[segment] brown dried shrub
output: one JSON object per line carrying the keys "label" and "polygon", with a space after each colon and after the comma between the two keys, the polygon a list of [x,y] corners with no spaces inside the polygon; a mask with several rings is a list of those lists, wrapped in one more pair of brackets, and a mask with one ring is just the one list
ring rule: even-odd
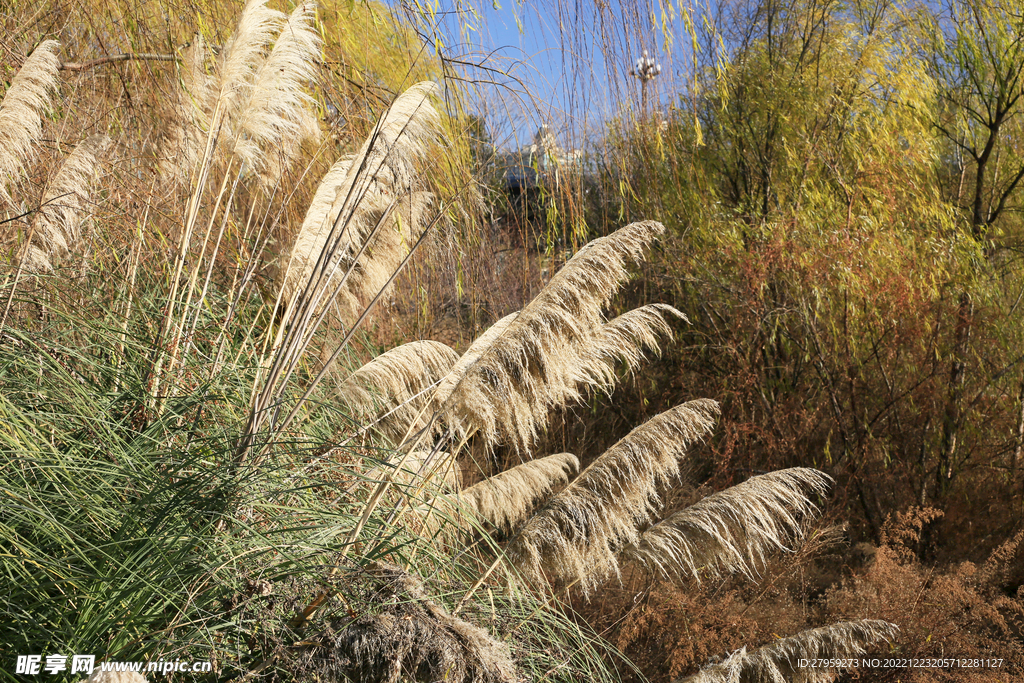
{"label": "brown dried shrub", "polygon": [[402,679],[422,682],[445,681],[451,683],[512,683],[517,680],[516,668],[507,645],[493,638],[487,631],[456,617],[428,597],[420,580],[395,566],[377,562],[368,568],[369,603],[379,608],[346,622],[337,622],[320,641],[320,645],[304,654],[297,670],[327,680],[348,680],[378,683],[396,683]]}
{"label": "brown dried shrub", "polygon": [[1008,586],[1006,580],[1024,538],[1022,531],[998,547],[980,567],[968,561],[941,567],[924,565],[918,560],[915,548],[925,525],[942,515],[933,509],[912,508],[906,512],[891,515],[882,532],[883,541],[861,570],[827,592],[825,606],[833,618],[848,615],[885,619],[899,625],[898,654],[899,658],[993,658],[1003,660],[1000,667],[934,667],[865,671],[862,680],[898,680],[910,683],[926,683],[945,681],[1018,681],[1024,673],[1024,588]]}

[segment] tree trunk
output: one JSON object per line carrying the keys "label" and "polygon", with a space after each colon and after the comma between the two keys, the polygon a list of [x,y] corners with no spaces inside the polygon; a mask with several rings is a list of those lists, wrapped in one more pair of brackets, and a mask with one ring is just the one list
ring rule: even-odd
{"label": "tree trunk", "polygon": [[1019,408],[1017,425],[1016,430],[1016,443],[1014,452],[1010,464],[1011,481],[1015,479],[1017,471],[1024,453],[1024,373],[1022,377],[1019,390],[1018,403]]}
{"label": "tree trunk", "polygon": [[973,300],[967,291],[961,293],[957,313],[953,358],[950,369],[949,394],[943,424],[943,432],[937,471],[937,495],[941,498],[946,492],[947,487],[954,475],[954,464],[962,418],[962,408],[966,363],[971,332],[973,312]]}

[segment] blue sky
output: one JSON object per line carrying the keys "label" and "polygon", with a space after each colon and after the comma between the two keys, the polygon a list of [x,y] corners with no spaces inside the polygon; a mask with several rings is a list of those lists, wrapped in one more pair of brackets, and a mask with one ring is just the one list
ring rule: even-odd
{"label": "blue sky", "polygon": [[452,0],[443,0],[439,7],[439,15],[448,17],[441,23],[449,53],[465,61],[485,62],[502,73],[472,70],[471,77],[503,81],[502,87],[481,87],[477,106],[487,119],[498,145],[511,148],[530,140],[540,123],[549,123],[565,146],[577,146],[581,139],[607,123],[627,103],[638,103],[637,83],[627,75],[628,70],[644,48],[665,65],[652,101],[667,101],[675,75],[671,51],[676,32],[670,20],[665,30],[652,28],[651,7],[644,2],[624,4],[617,0],[605,3],[603,18],[592,1],[564,0],[560,9],[556,0],[533,1],[499,0],[500,4],[485,0],[476,4],[477,20],[463,18],[461,24],[454,19]]}

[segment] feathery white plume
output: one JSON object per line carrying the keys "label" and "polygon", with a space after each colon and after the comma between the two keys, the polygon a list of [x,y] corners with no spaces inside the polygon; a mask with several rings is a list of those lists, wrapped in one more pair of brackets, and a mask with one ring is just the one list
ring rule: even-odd
{"label": "feathery white plume", "polygon": [[543,579],[545,575],[558,582],[579,581],[587,594],[611,574],[618,572],[617,552],[640,539],[638,527],[651,521],[652,512],[659,506],[658,486],[667,484],[679,473],[679,459],[692,444],[709,433],[719,412],[718,404],[712,400],[701,399],[688,402],[656,416],[635,429],[599,457],[562,491],[551,498],[523,527],[510,544],[508,551],[514,562],[534,579]]}
{"label": "feathery white plume", "polygon": [[60,44],[54,40],[47,40],[38,45],[14,77],[0,104],[0,201],[13,203],[5,185],[24,170],[24,165],[32,155],[33,146],[41,133],[41,115],[50,105],[49,93],[56,89],[60,60],[56,53]]}
{"label": "feathery white plume", "polygon": [[33,219],[32,231],[32,241],[25,256],[25,269],[31,272],[43,272],[52,270],[51,257],[66,255],[81,235],[80,229],[83,219],[83,213],[89,204],[93,185],[99,168],[98,159],[110,145],[110,139],[104,135],[95,135],[83,141],[74,149],[48,184],[42,198],[40,209]]}
{"label": "feathery white plume", "polygon": [[164,177],[172,178],[184,183],[196,167],[203,152],[211,113],[212,99],[216,93],[217,79],[208,72],[209,49],[201,34],[196,34],[191,44],[184,52],[179,67],[180,88],[174,88],[171,115],[159,156],[159,167]]}
{"label": "feathery white plume", "polygon": [[582,384],[594,378],[606,379],[606,373],[588,373],[581,369],[588,362],[605,362],[590,356],[589,345],[604,324],[602,309],[628,275],[626,262],[641,260],[645,247],[665,229],[657,222],[641,222],[632,224],[586,245],[556,273],[545,287],[469,369],[452,393],[445,408],[446,416],[467,431],[474,429],[482,434],[489,444],[507,443],[521,452],[528,452],[552,409],[581,398]]}
{"label": "feathery white plume", "polygon": [[303,139],[319,136],[319,127],[307,112],[313,98],[304,90],[304,85],[316,78],[315,64],[320,54],[320,36],[312,26],[316,13],[315,5],[305,1],[291,13],[268,55],[255,72],[252,85],[246,88],[246,96],[240,106],[235,124],[233,149],[251,170],[259,174],[265,185],[274,183],[279,173],[290,165]]}
{"label": "feathery white plume", "polygon": [[517,311],[503,317],[494,323],[472,342],[470,346],[459,359],[436,389],[436,403],[441,404],[447,401],[456,387],[478,360],[489,351],[492,344],[504,333],[521,312]]}
{"label": "feathery white plume", "polygon": [[[292,249],[289,253],[280,257],[276,269],[275,280],[279,290],[293,294],[306,283],[297,280],[295,275],[288,272],[295,267],[294,254],[311,253],[316,247],[315,242],[320,241],[322,245],[338,219],[338,215],[331,211],[340,187],[348,175],[353,158],[350,154],[335,162],[320,181],[304,217]],[[282,309],[291,303],[282,292]],[[292,282],[288,289],[283,288],[286,282]]]}
{"label": "feathery white plume", "polygon": [[858,620],[804,631],[793,636],[780,640],[748,653],[744,647],[733,653],[723,662],[710,666],[687,678],[679,679],[674,683],[829,683],[835,679],[842,667],[800,666],[799,660],[842,663],[865,653],[868,646],[895,639],[899,627],[881,620]]}
{"label": "feathery white plume", "polygon": [[818,510],[807,495],[825,493],[831,480],[826,474],[810,468],[791,468],[753,477],[745,482],[711,495],[656,524],[642,534],[638,543],[626,550],[626,554],[638,560],[647,567],[667,577],[688,575],[699,579],[702,569],[718,575],[725,571],[740,571],[752,579],[763,568],[767,551],[787,549],[790,543],[802,536],[801,522]]}
{"label": "feathery white plume", "polygon": [[253,78],[258,68],[263,62],[265,53],[285,18],[283,13],[266,7],[267,0],[248,0],[234,32],[225,45],[221,56],[219,72],[220,81],[214,108],[220,108],[223,116],[233,119],[253,88]]}
{"label": "feathery white plume", "polygon": [[[420,236],[426,211],[432,199],[429,193],[417,191],[416,164],[425,157],[428,146],[439,135],[439,116],[429,99],[440,94],[437,84],[425,82],[412,86],[394,101],[352,160],[342,181],[336,185],[335,198],[324,222],[319,208],[299,231],[281,280],[282,299],[288,303],[296,293],[309,288],[317,309],[324,304],[322,298],[334,290],[345,273],[352,269],[338,303],[346,315],[353,315],[360,305],[360,299],[376,296],[407,253],[411,243]],[[366,248],[357,260],[357,255],[365,243]]]}
{"label": "feathery white plume", "polygon": [[[360,303],[351,307],[351,318],[361,309],[361,302],[367,301],[385,289],[389,280],[423,232],[434,198],[432,193],[424,191],[413,191],[392,202],[378,204],[379,210],[373,210],[370,202],[364,201],[360,209],[366,211],[366,217],[375,222],[382,221],[384,226],[369,238],[366,250],[356,261],[348,287],[349,297]],[[380,198],[387,201],[389,194],[385,192]],[[385,291],[385,297],[390,297],[389,293]]]}
{"label": "feathery white plume", "polygon": [[330,211],[337,196],[338,190],[348,175],[353,159],[350,155],[343,157],[332,165],[319,184],[305,215],[299,234],[308,239],[325,231],[329,231],[338,216]]}
{"label": "feathery white plume", "polygon": [[459,358],[458,353],[443,343],[429,340],[421,340],[398,346],[378,356],[348,377],[339,388],[339,396],[344,403],[356,410],[363,421],[381,418],[377,428],[389,436],[394,443],[400,440],[409,430],[414,420],[419,419],[418,427],[423,427],[432,416],[433,411],[422,410],[430,403],[433,392],[431,387],[448,373]]}
{"label": "feathery white plume", "polygon": [[523,521],[531,513],[538,501],[543,500],[556,485],[567,482],[570,476],[578,470],[580,465],[576,456],[570,453],[560,453],[524,463],[493,476],[462,491],[459,497],[464,507],[473,512],[480,519],[499,529],[509,531]]}
{"label": "feathery white plume", "polygon": [[645,359],[644,349],[660,354],[659,335],[672,339],[672,330],[665,318],[669,314],[687,322],[686,316],[675,308],[666,304],[651,304],[627,312],[604,324],[587,344],[583,359],[578,368],[580,375],[579,382],[609,391],[617,383],[619,363],[624,363],[630,373],[634,373]]}

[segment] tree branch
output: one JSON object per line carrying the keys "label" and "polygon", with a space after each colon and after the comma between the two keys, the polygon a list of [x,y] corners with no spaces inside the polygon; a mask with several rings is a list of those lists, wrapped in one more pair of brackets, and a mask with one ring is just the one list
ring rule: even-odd
{"label": "tree branch", "polygon": [[120,62],[134,60],[159,61],[176,61],[178,57],[168,54],[140,53],[125,53],[123,54],[112,55],[84,62],[65,62],[60,65],[60,70],[80,72],[110,63]]}
{"label": "tree branch", "polygon": [[1006,190],[1002,192],[998,203],[994,211],[992,211],[988,221],[989,224],[993,223],[1004,210],[1008,197],[1013,193],[1020,182],[1024,177],[1024,166],[1022,166],[1015,175],[1014,178]]}

